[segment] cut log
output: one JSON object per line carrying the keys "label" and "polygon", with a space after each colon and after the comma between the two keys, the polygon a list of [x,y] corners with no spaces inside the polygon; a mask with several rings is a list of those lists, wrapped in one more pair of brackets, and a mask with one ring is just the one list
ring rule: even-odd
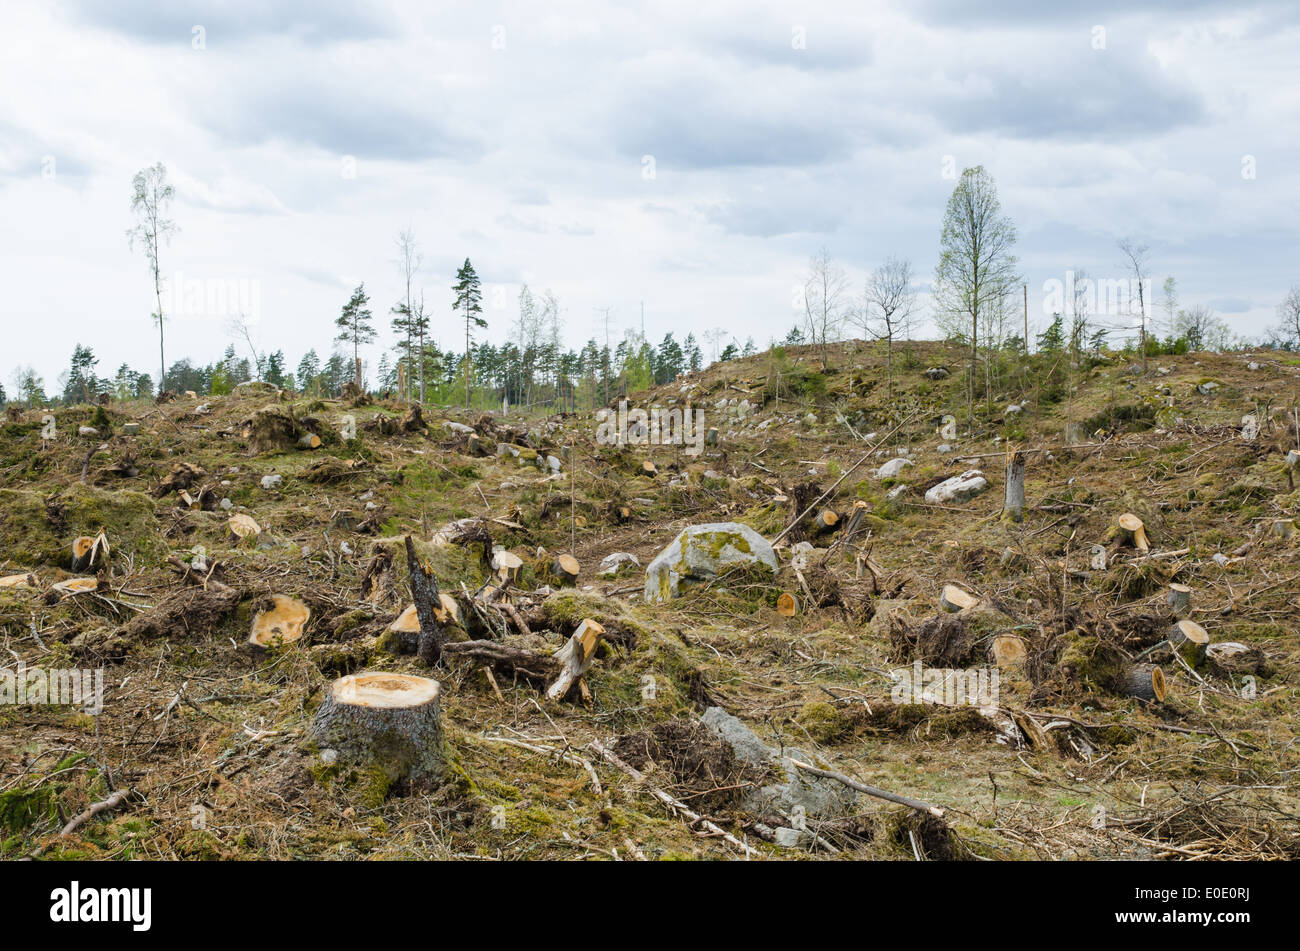
{"label": "cut log", "polygon": [[243,513],[237,513],[228,520],[228,527],[236,542],[240,542],[245,539],[258,537],[261,532],[261,528],[251,516]]}
{"label": "cut log", "polygon": [[1166,601],[1173,617],[1181,619],[1189,616],[1190,610],[1191,588],[1185,585],[1174,583],[1170,583],[1166,595]]}
{"label": "cut log", "polygon": [[1118,524],[1122,537],[1138,549],[1145,552],[1150,550],[1149,542],[1146,533],[1144,523],[1140,517],[1132,513],[1124,513],[1119,517]]}
{"label": "cut log", "polygon": [[796,598],[791,592],[784,592],[779,595],[776,604],[776,609],[779,615],[789,618],[798,613],[798,603]]}
{"label": "cut log", "polygon": [[1126,695],[1135,697],[1144,702],[1163,703],[1167,690],[1163,670],[1157,666],[1144,664],[1135,666],[1126,672],[1121,681],[1121,690]]}
{"label": "cut log", "polygon": [[953,613],[979,605],[979,599],[957,586],[949,584],[944,586],[940,594],[939,603],[944,612]]}
{"label": "cut log", "polygon": [[28,573],[23,574],[21,573],[0,577],[0,588],[29,587],[35,587],[36,581],[34,574]]}
{"label": "cut log", "polygon": [[991,641],[989,647],[989,656],[994,665],[1000,668],[1006,668],[1023,666],[1027,658],[1027,649],[1024,639],[1016,635],[1003,633],[995,636]]}
{"label": "cut log", "polygon": [[300,449],[309,450],[319,449],[322,444],[320,437],[313,433],[306,433],[299,439],[297,444]]}
{"label": "cut log", "polygon": [[499,580],[507,584],[516,582],[523,565],[522,558],[504,549],[498,549],[493,552],[491,565]]}
{"label": "cut log", "polygon": [[825,509],[818,514],[814,520],[813,531],[816,536],[820,536],[833,533],[839,525],[840,520],[838,515],[832,509]]}
{"label": "cut log", "polygon": [[1015,522],[1022,522],[1025,503],[1025,462],[1023,454],[1017,451],[1009,454],[1006,466],[1006,478],[1003,517]]}
{"label": "cut log", "polygon": [[329,750],[338,761],[379,771],[388,784],[406,783],[415,788],[428,788],[442,779],[446,768],[440,712],[440,688],[437,681],[417,676],[389,673],[368,672],[345,676],[331,683],[312,723],[311,736],[325,754]]}
{"label": "cut log", "polygon": [[1173,625],[1168,636],[1169,641],[1191,667],[1197,667],[1204,662],[1210,639],[1208,632],[1198,624],[1190,620],[1179,620]]}
{"label": "cut log", "polygon": [[577,559],[568,554],[559,554],[551,564],[551,571],[561,584],[572,584],[576,582],[580,572],[580,565]]}
{"label": "cut log", "polygon": [[91,571],[104,566],[110,553],[110,546],[103,530],[95,536],[80,536],[74,539],[72,547],[72,571],[79,573]]}
{"label": "cut log", "polygon": [[248,643],[257,648],[266,649],[290,644],[300,640],[311,613],[307,605],[295,598],[286,595],[274,594],[269,596],[269,603],[256,613],[253,619]]}
{"label": "cut log", "polygon": [[553,700],[561,700],[585,673],[592,664],[598,644],[605,633],[604,627],[592,619],[584,619],[565,644],[553,656],[561,665],[560,675],[551,683],[546,692],[546,698]]}

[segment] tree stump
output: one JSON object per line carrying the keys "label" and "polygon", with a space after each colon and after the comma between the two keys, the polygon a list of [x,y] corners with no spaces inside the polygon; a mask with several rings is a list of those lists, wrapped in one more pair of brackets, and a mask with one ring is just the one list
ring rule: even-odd
{"label": "tree stump", "polygon": [[796,598],[791,592],[784,592],[779,595],[776,604],[776,609],[779,615],[786,618],[793,617],[798,611],[798,603]]}
{"label": "tree stump", "polygon": [[104,566],[110,553],[109,543],[102,530],[97,536],[80,536],[75,539],[72,546],[72,571],[78,573],[88,572]]}
{"label": "tree stump", "polygon": [[979,599],[955,585],[944,585],[940,595],[939,602],[942,609],[948,613],[956,613],[962,610],[974,607],[979,603]]}
{"label": "tree stump", "polygon": [[242,513],[237,513],[228,520],[228,528],[237,543],[249,538],[255,538],[260,535],[261,529],[257,522],[249,515]]}
{"label": "tree stump", "polygon": [[561,585],[570,585],[576,583],[580,570],[580,565],[577,559],[568,554],[559,554],[550,565],[551,572]]}
{"label": "tree stump", "polygon": [[1125,513],[1119,516],[1118,525],[1122,538],[1143,552],[1149,551],[1150,547],[1142,519],[1134,513]]}
{"label": "tree stump", "polygon": [[438,681],[416,676],[390,673],[372,672],[348,675],[331,683],[312,723],[311,736],[323,750],[333,750],[340,761],[378,770],[389,783],[406,782],[414,786],[435,785],[446,772],[440,717],[440,687]]}
{"label": "tree stump", "polygon": [[491,565],[499,580],[504,583],[513,583],[517,580],[523,565],[523,560],[517,555],[504,549],[499,549],[493,552]]}
{"label": "tree stump", "polygon": [[1173,617],[1180,619],[1187,618],[1190,613],[1191,587],[1176,583],[1170,583],[1166,595],[1166,601]]}
{"label": "tree stump", "polygon": [[641,463],[641,474],[649,478],[654,478],[657,474],[657,469],[653,461],[647,459]]}
{"label": "tree stump", "polygon": [[248,641],[254,647],[264,649],[291,644],[301,639],[311,614],[310,610],[301,600],[281,594],[272,594],[254,616]]}
{"label": "tree stump", "polygon": [[839,517],[832,509],[825,509],[818,514],[814,520],[813,531],[814,535],[819,537],[830,534],[836,531],[840,521]]}
{"label": "tree stump", "polygon": [[1132,696],[1146,703],[1162,703],[1167,693],[1166,682],[1162,669],[1158,666],[1142,664],[1134,666],[1125,673],[1121,682],[1121,690],[1125,695]]}
{"label": "tree stump", "polygon": [[1027,658],[1027,649],[1023,638],[1013,634],[998,634],[991,640],[989,648],[989,656],[994,665],[1000,668],[1023,666]]}
{"label": "tree stump", "polygon": [[1022,521],[1025,502],[1025,463],[1023,454],[1017,451],[1010,454],[1006,466],[1006,478],[1003,517],[1018,523]]}
{"label": "tree stump", "polygon": [[309,450],[314,450],[320,448],[322,441],[319,436],[313,433],[306,433],[299,439],[297,444],[300,449]]}
{"label": "tree stump", "polygon": [[1210,639],[1208,632],[1201,625],[1189,620],[1179,620],[1172,628],[1168,636],[1169,641],[1190,666],[1197,667],[1204,662]]}

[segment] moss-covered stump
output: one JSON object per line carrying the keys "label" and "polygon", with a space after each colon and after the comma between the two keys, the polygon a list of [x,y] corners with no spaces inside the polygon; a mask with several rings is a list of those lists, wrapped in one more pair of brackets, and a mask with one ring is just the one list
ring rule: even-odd
{"label": "moss-covered stump", "polygon": [[409,675],[372,672],[344,676],[331,684],[311,726],[311,736],[326,756],[329,750],[338,761],[369,771],[388,788],[399,784],[418,789],[436,785],[446,773],[440,710],[440,685],[435,680]]}

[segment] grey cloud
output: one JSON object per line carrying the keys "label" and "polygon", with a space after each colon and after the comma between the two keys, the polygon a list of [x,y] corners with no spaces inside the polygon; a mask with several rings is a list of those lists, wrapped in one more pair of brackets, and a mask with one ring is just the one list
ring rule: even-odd
{"label": "grey cloud", "polygon": [[1229,314],[1239,314],[1248,312],[1255,306],[1251,301],[1238,297],[1215,297],[1208,302],[1208,306],[1215,310]]}
{"label": "grey cloud", "polygon": [[170,0],[166,4],[152,0],[65,0],[60,9],[67,21],[95,26],[146,42],[191,45],[193,27],[202,25],[208,50],[265,35],[290,35],[308,43],[365,39],[391,35],[397,26],[389,14],[374,4],[348,2],[344,0],[288,0],[271,4],[262,0]]}
{"label": "grey cloud", "polygon": [[942,94],[928,96],[930,110],[947,131],[985,135],[997,133],[1017,138],[1052,138],[1065,141],[1104,141],[1149,136],[1194,123],[1206,115],[1206,106],[1196,91],[1178,85],[1145,50],[1092,50],[1082,45],[1078,50],[1007,57],[952,72],[952,82]]}
{"label": "grey cloud", "polygon": [[313,84],[286,78],[269,86],[241,87],[231,98],[203,109],[195,116],[228,144],[251,145],[276,140],[363,158],[408,161],[439,157],[473,160],[484,154],[483,142],[472,132],[456,127],[427,103],[422,107],[401,101],[372,77],[358,77],[356,82],[337,76],[323,83]]}

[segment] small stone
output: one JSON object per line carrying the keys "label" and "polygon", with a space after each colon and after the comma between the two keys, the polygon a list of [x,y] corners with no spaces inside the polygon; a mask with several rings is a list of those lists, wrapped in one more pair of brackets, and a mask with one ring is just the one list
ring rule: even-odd
{"label": "small stone", "polygon": [[262,489],[267,490],[273,489],[281,485],[283,481],[283,477],[279,474],[269,474],[262,477],[260,484]]}

